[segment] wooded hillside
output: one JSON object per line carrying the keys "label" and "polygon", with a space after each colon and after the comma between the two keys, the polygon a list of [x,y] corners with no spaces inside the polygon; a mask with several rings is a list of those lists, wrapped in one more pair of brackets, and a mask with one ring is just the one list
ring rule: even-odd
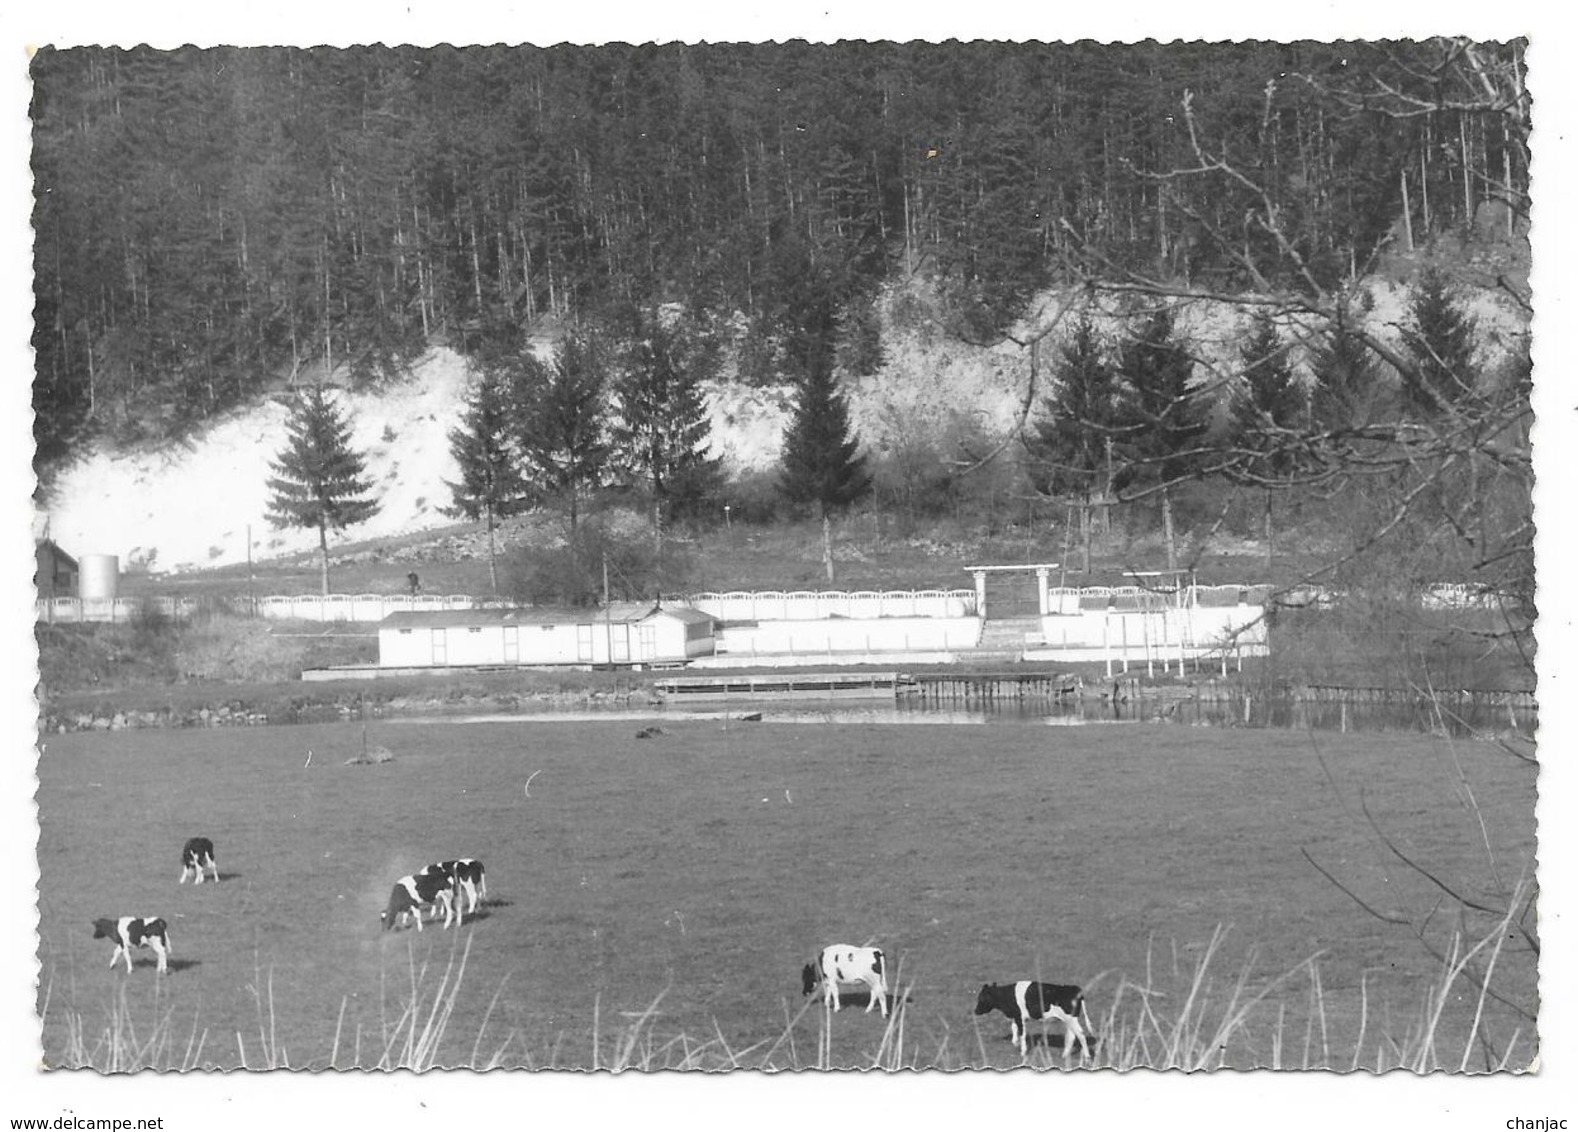
{"label": "wooded hillside", "polygon": [[833,297],[842,368],[861,373],[881,355],[871,301],[880,284],[913,272],[933,280],[959,333],[992,334],[1021,314],[1027,297],[1049,283],[1132,272],[1201,289],[1310,292],[1360,273],[1400,221],[1414,238],[1472,223],[1490,199],[1510,226],[1527,200],[1527,134],[1507,124],[1525,111],[1520,44],[1421,43],[1160,45],[895,43],[392,49],[43,50],[34,57],[37,461],[45,471],[87,431],[126,438],[173,436],[303,370],[347,366],[355,380],[379,380],[438,337],[464,348],[547,315],[583,317],[616,307],[678,301],[729,336],[745,380],[801,378],[804,312]]}

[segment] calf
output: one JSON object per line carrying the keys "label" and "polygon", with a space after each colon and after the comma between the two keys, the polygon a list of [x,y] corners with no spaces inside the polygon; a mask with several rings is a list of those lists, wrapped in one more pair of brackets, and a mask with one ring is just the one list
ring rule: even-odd
{"label": "calf", "polygon": [[454,883],[457,906],[462,893],[467,897],[465,912],[474,913],[486,896],[485,867],[479,859],[463,858],[440,862],[426,866],[416,875],[441,875],[449,877]]}
{"label": "calf", "polygon": [[111,968],[124,956],[128,973],[132,970],[131,949],[136,946],[150,948],[156,955],[158,973],[166,973],[168,964],[167,958],[172,949],[166,923],[162,918],[124,916],[117,919],[101,918],[93,921],[94,939],[108,939],[115,943],[110,963]]}
{"label": "calf", "polygon": [[448,928],[454,915],[455,882],[452,878],[440,872],[407,875],[396,881],[392,889],[386,909],[380,915],[384,930],[392,929],[405,914],[410,913],[419,932],[423,929],[423,911],[430,906],[442,908],[444,916],[444,928]]}
{"label": "calf", "polygon": [[195,874],[195,882],[199,884],[203,883],[205,869],[211,870],[214,882],[220,881],[212,840],[204,837],[194,837],[187,840],[183,848],[181,857],[183,866],[178,883],[184,883],[190,874]]}
{"label": "calf", "polygon": [[883,1017],[888,1015],[887,989],[884,976],[884,954],[880,949],[837,944],[825,947],[812,963],[805,965],[802,971],[803,994],[810,995],[819,982],[823,989],[824,1005],[830,1004],[833,1011],[841,1010],[838,984],[863,984],[870,990],[866,1012],[879,1004]]}
{"label": "calf", "polygon": [[1078,1041],[1084,1054],[1089,1052],[1089,1042],[1082,1021],[1088,1026],[1089,1022],[1085,1009],[1084,993],[1081,987],[1023,980],[1010,985],[987,984],[981,987],[974,1013],[983,1016],[995,1009],[1007,1016],[1011,1024],[1011,1035],[1022,1055],[1027,1053],[1027,1021],[1046,1018],[1063,1024],[1069,1037],[1065,1042],[1066,1051],[1069,1039]]}

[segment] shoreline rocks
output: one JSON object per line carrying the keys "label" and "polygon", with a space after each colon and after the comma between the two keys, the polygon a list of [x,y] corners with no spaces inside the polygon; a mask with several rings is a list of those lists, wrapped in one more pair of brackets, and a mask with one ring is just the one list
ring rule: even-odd
{"label": "shoreline rocks", "polygon": [[39,728],[41,734],[156,728],[202,728],[283,725],[307,722],[349,721],[357,718],[461,710],[517,710],[537,704],[560,707],[578,704],[639,704],[656,702],[656,697],[644,688],[616,690],[552,689],[519,692],[442,690],[429,693],[401,693],[383,699],[339,695],[321,698],[284,693],[257,703],[240,700],[218,701],[178,709],[171,707],[132,708],[104,705],[89,710],[40,707]]}

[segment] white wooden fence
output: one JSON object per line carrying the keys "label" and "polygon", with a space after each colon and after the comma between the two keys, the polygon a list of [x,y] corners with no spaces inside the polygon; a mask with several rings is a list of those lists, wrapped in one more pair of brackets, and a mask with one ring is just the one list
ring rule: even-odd
{"label": "white wooden fence", "polygon": [[272,596],[257,599],[257,615],[265,618],[333,622],[378,622],[394,612],[443,611],[511,607],[514,603],[465,595],[443,595],[332,594],[325,596],[317,595]]}
{"label": "white wooden fence", "polygon": [[155,597],[87,599],[66,597],[36,599],[36,621],[50,623],[127,623],[144,610],[153,610],[165,616],[184,619],[192,614],[199,604],[195,599],[185,598]]}
{"label": "white wooden fence", "polygon": [[53,623],[110,622],[125,623],[142,610],[151,608],[173,618],[188,618],[201,607],[218,608],[240,615],[254,614],[267,619],[327,622],[379,622],[391,613],[405,611],[448,611],[510,606],[514,603],[462,595],[429,595],[332,594],[322,595],[267,596],[253,600],[243,597],[211,600],[145,596],[110,599],[86,599],[62,597],[36,600],[36,620]]}

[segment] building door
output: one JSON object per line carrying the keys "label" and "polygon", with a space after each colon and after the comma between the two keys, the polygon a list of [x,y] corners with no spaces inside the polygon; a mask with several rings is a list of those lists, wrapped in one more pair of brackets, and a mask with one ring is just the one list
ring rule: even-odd
{"label": "building door", "polygon": [[652,625],[640,625],[638,629],[638,643],[639,647],[638,658],[644,661],[649,661],[655,659],[657,655],[657,634],[656,627]]}
{"label": "building door", "polygon": [[514,625],[503,626],[503,659],[505,663],[519,663],[519,627]]}
{"label": "building door", "polygon": [[577,624],[577,660],[588,662],[593,660],[593,647],[592,624]]}
{"label": "building door", "polygon": [[433,628],[431,632],[432,640],[432,664],[437,665],[447,665],[447,630],[443,628]]}
{"label": "building door", "polygon": [[628,662],[630,658],[629,624],[622,624],[611,627],[611,662]]}

